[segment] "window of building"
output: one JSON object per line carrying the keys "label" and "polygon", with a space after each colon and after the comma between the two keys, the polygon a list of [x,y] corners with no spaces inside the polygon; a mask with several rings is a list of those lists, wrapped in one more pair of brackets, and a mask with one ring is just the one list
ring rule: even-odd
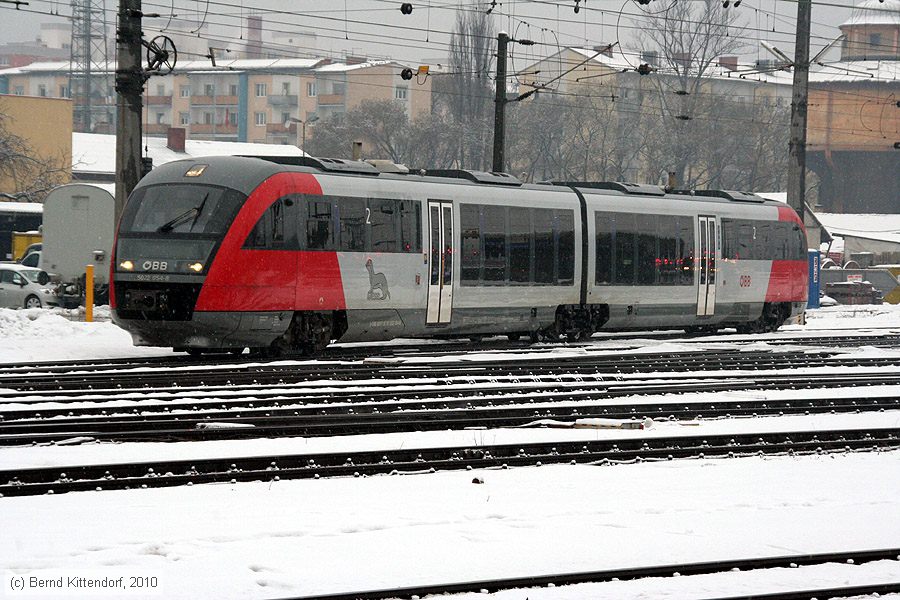
{"label": "window of building", "polygon": [[161,112],[157,112],[156,115],[156,124],[164,124],[165,122],[165,113]]}
{"label": "window of building", "polygon": [[238,125],[238,114],[235,112],[229,112],[228,115],[228,124],[234,126]]}
{"label": "window of building", "polygon": [[164,96],[165,94],[165,85],[163,84],[158,84],[156,87],[156,94],[159,96]]}
{"label": "window of building", "polygon": [[191,87],[188,85],[182,85],[179,89],[179,93],[180,97],[190,97],[191,95]]}
{"label": "window of building", "polygon": [[210,97],[215,95],[215,89],[214,85],[210,84],[205,84],[204,89],[204,95],[209,96],[211,96]]}
{"label": "window of building", "polygon": [[190,124],[190,117],[189,113],[185,112],[180,112],[179,115],[179,121],[181,125],[186,126]]}
{"label": "window of building", "polygon": [[257,83],[255,86],[256,97],[263,97],[267,96],[267,84],[263,83]]}
{"label": "window of building", "polygon": [[341,82],[339,83],[337,82],[332,84],[332,93],[335,95],[345,95],[345,83]]}
{"label": "window of building", "polygon": [[267,121],[265,112],[255,112],[255,121],[256,125],[261,126],[266,125]]}
{"label": "window of building", "polygon": [[203,115],[203,123],[207,125],[209,125],[213,124],[213,116],[211,112],[204,112]]}
{"label": "window of building", "polygon": [[869,36],[869,45],[876,54],[880,53],[882,50],[881,46],[882,42],[882,35],[879,33],[870,33]]}
{"label": "window of building", "polygon": [[69,98],[70,96],[69,86],[67,85],[60,85],[59,88],[59,97],[64,98]]}
{"label": "window of building", "polygon": [[46,85],[42,84],[41,83],[38,87],[38,95],[42,97],[46,97],[47,95],[47,90]]}
{"label": "window of building", "polygon": [[230,84],[229,87],[229,95],[232,96],[237,96],[238,94],[238,86],[235,84]]}
{"label": "window of building", "polygon": [[282,95],[289,95],[290,93],[290,83],[288,82],[282,82],[282,89],[281,91]]}
{"label": "window of building", "polygon": [[307,82],[306,86],[307,92],[307,97],[315,97],[317,94],[317,89],[316,82]]}
{"label": "window of building", "polygon": [[24,95],[24,86],[18,85],[20,86],[15,86],[14,91],[14,95],[18,95],[20,96]]}
{"label": "window of building", "polygon": [[395,93],[394,98],[400,100],[406,100],[408,97],[408,86],[396,86],[395,89]]}
{"label": "window of building", "polygon": [[281,123],[285,125],[286,127],[290,125],[290,121],[288,120],[292,117],[291,116],[289,112],[282,112],[281,115]]}

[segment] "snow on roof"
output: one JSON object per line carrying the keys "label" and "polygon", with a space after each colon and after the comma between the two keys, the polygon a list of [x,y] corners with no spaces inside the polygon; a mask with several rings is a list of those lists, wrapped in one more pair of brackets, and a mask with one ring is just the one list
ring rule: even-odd
{"label": "snow on roof", "polygon": [[[204,156],[222,156],[245,155],[268,156],[304,156],[303,151],[292,145],[269,144],[192,140],[186,140],[184,153],[174,151],[168,148],[166,138],[145,138],[142,145],[147,147],[146,155],[152,157],[154,166],[181,159]],[[73,134],[73,173],[115,173],[115,152],[116,144],[114,135],[85,133],[77,133]]]}
{"label": "snow on roof", "polygon": [[[738,64],[738,70],[729,69],[714,62],[706,70],[704,77],[713,79],[743,80],[788,85],[792,83],[792,74],[788,72],[779,70],[761,73],[753,72],[756,66],[752,64]],[[596,49],[568,48],[572,51],[613,70],[633,70],[644,60],[635,52],[623,52],[619,46],[611,50],[612,56],[602,53],[598,54]],[[665,67],[660,74],[666,74]]]}
{"label": "snow on roof", "polygon": [[21,213],[42,214],[43,210],[43,205],[39,203],[10,202],[4,201],[0,201],[0,212],[12,212]]}
{"label": "snow on roof", "polygon": [[809,82],[839,82],[843,81],[864,82],[900,82],[900,61],[868,60],[870,61],[847,61],[828,63],[809,73]]}
{"label": "snow on roof", "polygon": [[846,237],[857,237],[900,244],[900,214],[854,214],[816,213],[819,219],[831,234]]}
{"label": "snow on roof", "polygon": [[372,61],[351,64],[341,63],[334,63],[323,65],[315,69],[316,73],[340,72],[344,72],[372,67],[398,64],[393,61],[387,60],[376,60]]}
{"label": "snow on roof", "polygon": [[854,8],[849,19],[840,25],[840,27],[859,25],[900,25],[900,0],[865,0]]}
{"label": "snow on roof", "polygon": [[[274,59],[217,59],[217,64],[214,68],[209,60],[198,60],[179,62],[176,68],[176,74],[186,72],[208,72],[215,73],[225,71],[282,70],[299,70],[312,69],[324,59],[316,58],[306,59],[292,58],[278,58]],[[70,69],[70,61],[36,62],[24,66],[0,70],[0,75],[11,75],[46,72],[47,73],[64,72],[68,73]],[[115,71],[116,61],[109,61],[103,70],[111,73]]]}

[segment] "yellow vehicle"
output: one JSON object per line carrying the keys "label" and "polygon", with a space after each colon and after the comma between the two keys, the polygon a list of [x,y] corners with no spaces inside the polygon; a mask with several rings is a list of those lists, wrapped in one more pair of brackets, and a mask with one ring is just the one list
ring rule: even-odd
{"label": "yellow vehicle", "polygon": [[18,261],[23,258],[27,249],[33,244],[42,243],[42,234],[37,231],[26,231],[26,232],[12,231],[12,240],[11,251],[13,260]]}

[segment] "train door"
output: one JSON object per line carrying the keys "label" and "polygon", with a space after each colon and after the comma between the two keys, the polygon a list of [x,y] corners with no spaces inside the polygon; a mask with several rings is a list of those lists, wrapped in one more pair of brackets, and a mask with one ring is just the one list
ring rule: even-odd
{"label": "train door", "polygon": [[699,263],[697,271],[698,290],[697,303],[697,316],[710,316],[715,314],[716,282],[718,246],[718,230],[715,216],[699,216],[697,243],[697,255]]}
{"label": "train door", "polygon": [[449,324],[451,319],[452,299],[453,239],[453,211],[451,202],[441,201],[428,201],[429,241],[429,279],[426,324],[433,325]]}

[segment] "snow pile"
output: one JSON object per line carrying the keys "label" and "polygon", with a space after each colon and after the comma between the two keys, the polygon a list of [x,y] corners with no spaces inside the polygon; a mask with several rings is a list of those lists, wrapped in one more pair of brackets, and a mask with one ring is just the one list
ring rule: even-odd
{"label": "snow pile", "polygon": [[99,307],[95,317],[105,320],[90,323],[74,320],[78,311],[35,309],[0,309],[0,362],[19,363],[40,360],[69,360],[167,354],[171,353],[171,349],[151,348],[136,348],[132,344],[130,335],[109,321],[109,307]]}

